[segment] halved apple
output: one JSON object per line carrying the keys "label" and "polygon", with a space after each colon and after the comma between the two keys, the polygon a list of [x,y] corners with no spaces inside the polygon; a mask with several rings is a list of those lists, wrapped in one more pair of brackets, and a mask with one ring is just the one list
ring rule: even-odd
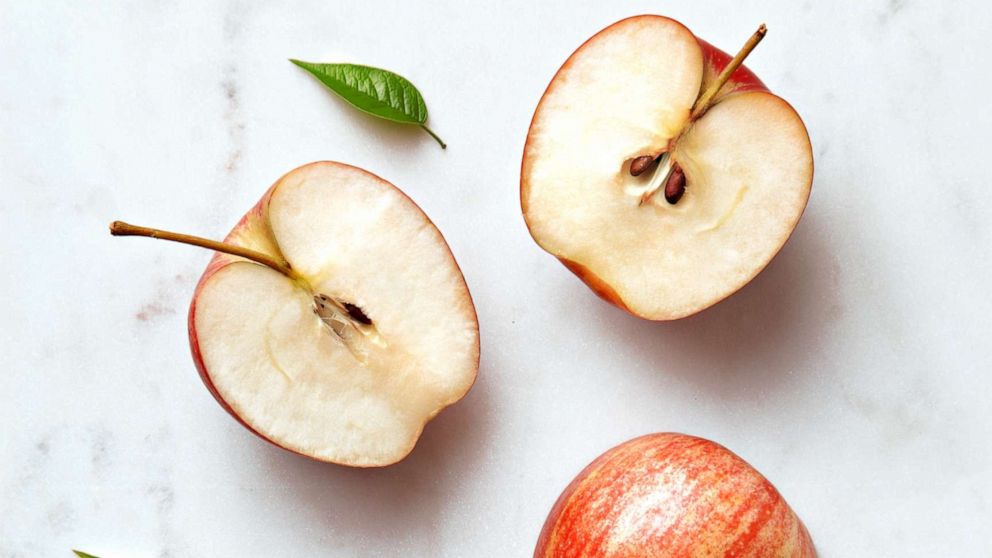
{"label": "halved apple", "polygon": [[600,296],[637,316],[654,320],[676,319],[696,313],[734,293],[761,271],[785,243],[803,213],[812,185],[813,159],[808,134],[800,117],[786,101],[770,93],[741,62],[764,34],[764,25],[735,59],[696,38],[684,25],[666,17],[644,15],[619,21],[593,36],[568,59],[550,83],[535,112],[524,149],[521,180],[521,201],[524,218],[535,241],[579,276]]}
{"label": "halved apple", "polygon": [[397,462],[412,450],[426,422],[467,393],[477,374],[479,359],[479,327],[469,291],[442,235],[415,203],[390,183],[361,169],[339,163],[318,162],[295,169],[278,180],[221,244],[116,222],[111,229],[116,235],[141,234],[198,244],[230,253],[217,253],[198,284],[189,313],[189,334],[194,359],[204,382],[220,404],[251,431],[279,446],[319,460],[354,466],[382,466]]}

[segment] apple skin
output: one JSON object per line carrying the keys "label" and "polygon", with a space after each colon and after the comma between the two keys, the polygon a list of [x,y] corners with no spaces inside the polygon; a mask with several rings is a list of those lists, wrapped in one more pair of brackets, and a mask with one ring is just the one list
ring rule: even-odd
{"label": "apple skin", "polygon": [[[390,182],[361,168],[333,161],[319,161],[300,166],[281,177],[265,192],[257,204],[244,215],[225,238],[224,242],[248,247],[267,254],[281,257],[267,222],[267,208],[272,195],[284,178],[296,171],[314,165],[331,165],[355,169],[374,176],[392,186]],[[230,263],[245,260],[219,252],[214,255],[200,279],[194,291],[188,315],[188,333],[193,361],[204,385],[222,408],[248,430],[260,438],[281,449],[319,461],[316,457],[283,446],[253,428],[237,414],[231,406],[220,394],[214,385],[201,354],[195,323],[197,300],[201,290],[209,278]],[[477,341],[476,350],[476,378],[473,378],[473,385],[477,376],[481,355],[480,348]],[[394,463],[381,464],[383,465],[359,466],[348,464],[340,464],[346,466],[360,468],[374,468],[388,466]],[[419,206],[401,190],[393,186],[421,211],[429,223],[430,220]],[[398,462],[411,452],[419,438],[419,434],[404,455]],[[443,408],[426,420],[430,422]],[[474,302],[469,298],[475,314]],[[445,241],[445,247],[450,251],[450,247]],[[458,268],[457,261],[452,258]]]}
{"label": "apple skin", "polygon": [[700,556],[815,558],[816,551],[806,528],[771,483],[745,461],[724,447],[704,439],[676,433],[659,433],[636,438],[609,450],[590,464],[571,482],[558,499],[545,522],[534,553],[534,558],[686,558]]}
{"label": "apple skin", "polygon": [[[644,318],[633,311],[623,303],[620,297],[610,285],[583,265],[565,258],[557,258],[561,263],[581,280],[600,298],[625,311],[638,317]],[[752,91],[770,91],[764,83],[748,68],[741,64],[713,100],[714,104],[731,94]],[[704,61],[704,70],[700,93],[713,81],[732,59],[732,56],[697,36],[696,39],[702,50]],[[640,19],[664,18],[684,27],[679,21],[657,15],[645,14],[622,19],[608,26],[588,39],[579,46],[556,73],[542,95],[541,100],[550,92],[559,74],[571,66],[576,55],[587,43],[612,27]],[[526,186],[522,179],[520,188],[522,201],[527,198],[523,195]],[[524,153],[528,152],[530,137],[524,147]],[[529,127],[532,127],[537,116],[536,110]],[[521,177],[527,175],[522,162]],[[521,213],[526,214],[528,209],[525,202]],[[529,230],[533,239],[540,245],[533,232]]]}
{"label": "apple skin", "polygon": [[[285,448],[256,430],[240,417],[220,394],[214,385],[204,363],[200,349],[195,324],[197,301],[203,287],[211,276],[227,265],[240,259],[217,251],[198,281],[191,302],[187,319],[189,342],[194,363],[204,385],[223,409],[253,434],[274,445],[300,455],[304,454]],[[225,238],[223,242],[240,245],[250,245],[240,239],[246,236],[250,238],[249,232],[255,228],[259,228],[265,217],[265,212],[274,189],[282,179],[281,178],[264,193],[262,197],[238,222],[229,234]],[[260,249],[262,252],[273,255],[271,250]],[[265,234],[269,234],[266,229]]]}
{"label": "apple skin", "polygon": [[[769,91],[766,85],[745,65],[741,65],[731,76],[720,92],[714,99],[714,103],[729,94],[750,91]],[[718,76],[732,59],[732,56],[702,39],[696,37],[704,55],[704,73],[701,90],[705,90],[708,85]]]}

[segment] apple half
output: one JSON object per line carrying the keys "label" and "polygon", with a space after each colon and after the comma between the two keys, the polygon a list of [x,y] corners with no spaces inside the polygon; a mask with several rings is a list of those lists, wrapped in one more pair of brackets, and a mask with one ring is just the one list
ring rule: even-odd
{"label": "apple half", "polygon": [[807,529],[772,484],[745,461],[725,447],[708,440],[682,434],[660,433],[635,438],[608,451],[589,464],[567,487],[554,505],[543,527],[534,554],[534,558],[681,558],[696,557],[815,558],[816,552]]}
{"label": "apple half", "polygon": [[189,313],[189,336],[194,360],[206,386],[224,408],[251,431],[278,446],[318,460],[359,467],[382,466],[402,460],[413,448],[425,424],[445,407],[461,399],[472,386],[479,367],[479,328],[471,296],[458,266],[440,232],[414,202],[389,182],[358,168],[334,162],[317,162],[297,168],[278,180],[221,244],[118,222],[111,226],[114,234],[155,236],[219,249],[198,284]]}
{"label": "apple half", "polygon": [[783,246],[802,215],[810,193],[813,173],[812,148],[802,119],[786,101],[771,93],[741,62],[764,35],[764,25],[737,57],[733,58],[696,37],[680,22],[661,16],[645,15],[624,19],[597,33],[574,52],[552,79],[533,116],[523,154],[520,191],[523,216],[534,240],[568,267],[603,298],[637,316],[653,320],[671,320],[695,314],[734,293],[757,275]]}

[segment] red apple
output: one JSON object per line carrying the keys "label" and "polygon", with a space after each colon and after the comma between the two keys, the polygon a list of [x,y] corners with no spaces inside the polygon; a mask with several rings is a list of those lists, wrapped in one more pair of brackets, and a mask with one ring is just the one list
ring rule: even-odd
{"label": "red apple", "polygon": [[745,461],[719,444],[692,436],[662,432],[637,438],[609,450],[586,467],[569,485],[556,502],[543,527],[534,554],[535,558],[679,558],[705,557],[776,558],[811,558],[817,555],[806,528],[771,483]]}
{"label": "red apple", "polygon": [[144,235],[194,244],[219,251],[206,269],[194,293],[188,320],[193,359],[205,384],[223,408],[254,433],[280,447],[322,461],[362,467],[390,465],[404,458],[413,448],[427,422],[447,406],[461,399],[473,384],[479,365],[479,330],[471,295],[444,238],[418,206],[392,184],[366,171],[340,163],[318,161],[286,173],[239,222],[223,243],[116,222],[110,228],[115,235]]}
{"label": "red apple", "polygon": [[763,25],[733,61],[729,55],[693,35],[684,25],[663,16],[643,15],[622,20],[597,33],[572,54],[550,82],[535,111],[524,148],[520,189],[522,212],[533,239],[578,276],[601,297],[635,315],[652,320],[678,319],[705,309],[740,289],[765,267],[790,236],[806,206],[812,181],[813,161],[809,138],[801,118],[787,102],[770,92],[741,62],[766,32]]}

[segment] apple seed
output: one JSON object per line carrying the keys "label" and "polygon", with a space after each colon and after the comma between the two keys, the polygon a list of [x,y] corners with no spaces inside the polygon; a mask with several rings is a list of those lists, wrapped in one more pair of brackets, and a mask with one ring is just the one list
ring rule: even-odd
{"label": "apple seed", "polygon": [[630,165],[629,171],[632,176],[638,176],[647,170],[651,164],[655,162],[656,158],[650,155],[643,155],[633,159]]}
{"label": "apple seed", "polygon": [[666,201],[671,204],[676,204],[684,194],[686,182],[684,173],[680,166],[676,162],[673,166],[664,188],[664,193]]}
{"label": "apple seed", "polygon": [[357,321],[365,325],[371,325],[372,321],[363,311],[359,306],[348,302],[344,302],[343,305],[351,317]]}

